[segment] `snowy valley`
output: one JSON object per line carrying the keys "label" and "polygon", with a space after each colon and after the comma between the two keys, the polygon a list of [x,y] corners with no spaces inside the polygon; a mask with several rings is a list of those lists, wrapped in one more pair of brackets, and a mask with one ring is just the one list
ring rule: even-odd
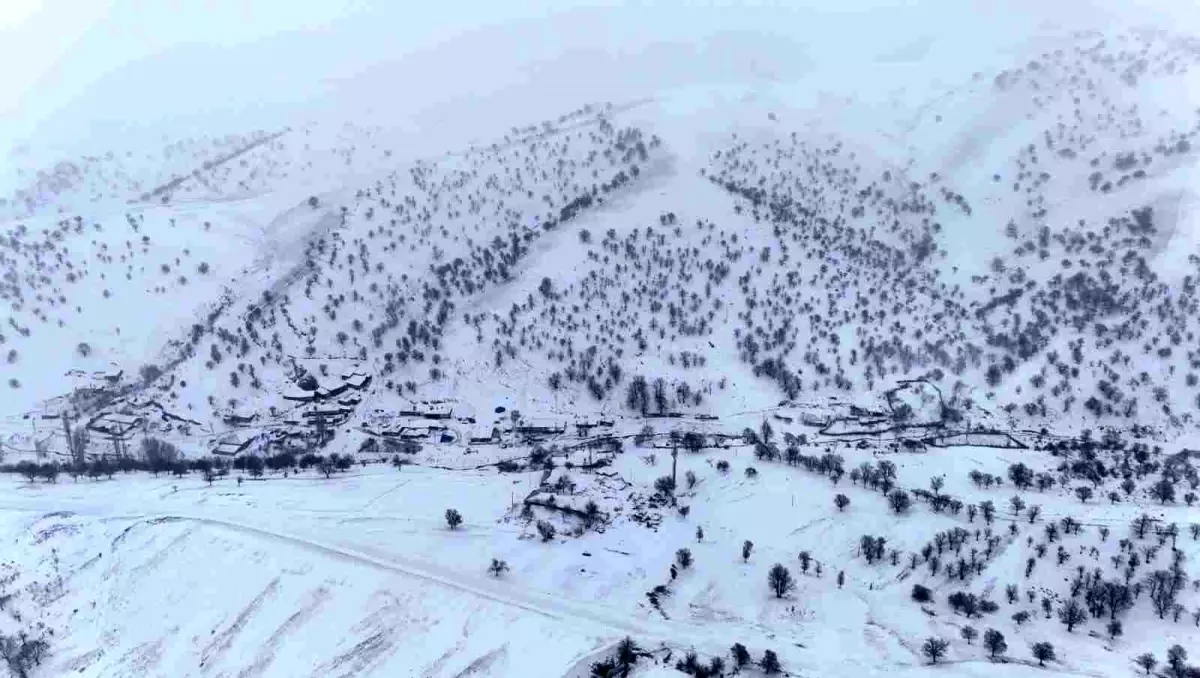
{"label": "snowy valley", "polygon": [[0,455],[0,654],[16,676],[583,676],[1148,675],[1184,678],[1200,671],[1200,338],[1200,210],[1200,38],[1151,28],[1046,32],[960,80],[874,97],[815,92],[805,83],[686,85],[609,101],[540,105],[535,117],[424,153],[387,125],[297,115],[268,126],[45,162],[31,156],[0,208]]}

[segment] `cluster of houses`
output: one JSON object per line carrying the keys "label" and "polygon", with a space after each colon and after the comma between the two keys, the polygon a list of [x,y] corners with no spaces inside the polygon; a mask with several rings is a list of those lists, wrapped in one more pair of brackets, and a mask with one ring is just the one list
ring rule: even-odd
{"label": "cluster of houses", "polygon": [[534,417],[529,418],[477,420],[471,408],[447,401],[408,402],[395,411],[375,410],[373,424],[364,426],[364,430],[373,435],[416,441],[433,441],[445,443],[462,443],[473,446],[500,445],[510,442],[532,443],[550,440],[573,433],[585,438],[599,429],[611,428],[615,423],[611,420],[578,416],[571,420]]}

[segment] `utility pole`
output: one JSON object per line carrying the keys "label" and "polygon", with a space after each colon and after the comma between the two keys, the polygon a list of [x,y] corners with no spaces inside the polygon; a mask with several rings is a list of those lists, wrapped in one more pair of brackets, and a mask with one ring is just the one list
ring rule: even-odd
{"label": "utility pole", "polygon": [[84,462],[80,457],[80,453],[76,448],[75,442],[73,438],[70,426],[70,417],[68,411],[65,410],[60,414],[66,439],[66,443],[70,454],[76,465],[80,465]]}
{"label": "utility pole", "polygon": [[677,469],[677,444],[675,436],[671,435],[672,451],[672,485],[677,488],[676,467]]}

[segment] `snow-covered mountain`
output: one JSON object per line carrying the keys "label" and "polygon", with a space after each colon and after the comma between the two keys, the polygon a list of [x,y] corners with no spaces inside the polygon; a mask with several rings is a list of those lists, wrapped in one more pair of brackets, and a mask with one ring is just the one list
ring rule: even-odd
{"label": "snow-covered mountain", "polygon": [[[396,123],[302,108],[255,126],[56,158],[14,154],[16,183],[0,205],[0,294],[10,309],[0,333],[0,450],[16,476],[6,480],[3,528],[16,546],[0,580],[15,599],[0,631],[47,637],[46,675],[606,675],[605,659],[627,635],[647,650],[632,675],[713,674],[702,666],[742,642],[758,661],[769,648],[791,675],[927,674],[929,659],[955,674],[1041,672],[1026,646],[1051,640],[1061,672],[1125,676],[1135,655],[1197,645],[1192,613],[1200,601],[1186,571],[1197,556],[1193,442],[1200,424],[1197,173],[1200,150],[1200,41],[1181,27],[1078,29],[1043,24],[1031,40],[1017,19],[978,41],[1006,45],[981,57],[958,30],[899,40],[878,25],[862,34],[876,43],[837,70],[822,62],[821,37],[806,56],[775,32],[759,46],[738,25],[692,52],[670,38],[625,60],[581,49],[531,71],[530,81],[570,83],[594,71],[596,98],[512,86]],[[145,475],[112,475],[139,454],[186,458]],[[1002,632],[1011,661],[974,643],[966,627]],[[795,589],[769,596],[767,568],[778,561],[796,577]],[[523,29],[477,35],[478,45],[502,47]],[[1051,618],[1079,603],[1084,632]],[[945,657],[922,649],[929,636],[954,640]],[[1145,582],[1106,603],[1104,586]],[[1152,605],[1165,586],[1178,588],[1167,607]],[[446,529],[448,507],[467,519]],[[940,64],[950,44],[962,63]]]}

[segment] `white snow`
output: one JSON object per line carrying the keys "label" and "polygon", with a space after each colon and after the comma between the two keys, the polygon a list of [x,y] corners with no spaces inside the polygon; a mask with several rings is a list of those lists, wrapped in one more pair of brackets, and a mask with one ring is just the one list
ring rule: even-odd
{"label": "white snow", "polygon": [[[328,478],[313,469],[219,476],[129,474],[30,481],[13,472],[0,480],[0,634],[42,626],[51,649],[34,676],[583,676],[626,635],[651,651],[633,675],[666,677],[689,650],[706,662],[740,641],[758,658],[774,649],[791,676],[1129,676],[1134,655],[1200,645],[1198,587],[1184,587],[1180,620],[1158,619],[1143,592],[1112,639],[1098,617],[1069,633],[1040,604],[1067,598],[1077,571],[1118,578],[1136,550],[1139,581],[1179,552],[1195,573],[1193,477],[1181,463],[1171,503],[1148,495],[1168,455],[1196,444],[1197,178],[1200,129],[1195,7],[929,1],[902,6],[857,0],[823,6],[732,8],[567,5],[475,8],[473,31],[451,21],[455,2],[411,19],[403,7],[356,10],[318,31],[326,10],[307,8],[275,36],[266,18],[221,37],[222,50],[173,45],[166,35],[104,53],[93,70],[70,61],[61,81],[93,84],[67,106],[53,79],[0,119],[17,146],[0,176],[0,451],[4,463],[71,459],[65,425],[91,426],[90,458],[109,454],[108,436],[169,440],[188,458],[307,448],[318,416],[353,466]],[[857,473],[887,460],[915,505],[899,516]],[[1046,448],[1085,433],[1095,441],[1116,430],[1128,446],[1095,451],[1107,473],[1093,483],[1076,467],[1093,453]],[[958,635],[964,625],[1004,632],[1009,651],[998,663]],[[999,603],[999,612],[968,621],[945,602],[962,589]],[[1006,472],[1017,461],[1056,480],[1052,488],[1016,490]],[[798,583],[782,600],[769,594],[766,571],[785,563]],[[956,528],[968,541],[932,564],[921,549]],[[930,635],[952,641],[941,666],[929,667],[919,648]],[[1134,538],[1129,524],[1141,514],[1182,531]],[[854,476],[835,478],[804,468],[835,453]],[[1027,646],[1053,641],[1059,658],[1040,669]],[[887,539],[883,562],[865,562],[863,536]],[[951,494],[970,509],[933,511],[928,492]],[[692,454],[667,434],[702,433],[707,448]],[[635,376],[649,379],[643,410],[626,399]],[[675,472],[675,501],[655,495],[655,481]],[[960,560],[984,564],[961,582],[946,578]],[[909,599],[914,583],[930,586],[936,599],[923,607]],[[168,35],[197,35],[217,26],[207,17]],[[1001,477],[1004,485],[975,487],[972,471]],[[1012,497],[1042,510],[1036,521],[1013,508]],[[997,510],[991,526],[974,509],[989,500]],[[696,562],[669,574],[682,547]],[[493,557],[510,565],[501,578],[486,572]],[[466,518],[454,531],[445,524],[449,507]],[[768,446],[742,437],[773,428]],[[1069,518],[1083,530],[1050,538]],[[1130,216],[1149,206],[1152,230]]]}

